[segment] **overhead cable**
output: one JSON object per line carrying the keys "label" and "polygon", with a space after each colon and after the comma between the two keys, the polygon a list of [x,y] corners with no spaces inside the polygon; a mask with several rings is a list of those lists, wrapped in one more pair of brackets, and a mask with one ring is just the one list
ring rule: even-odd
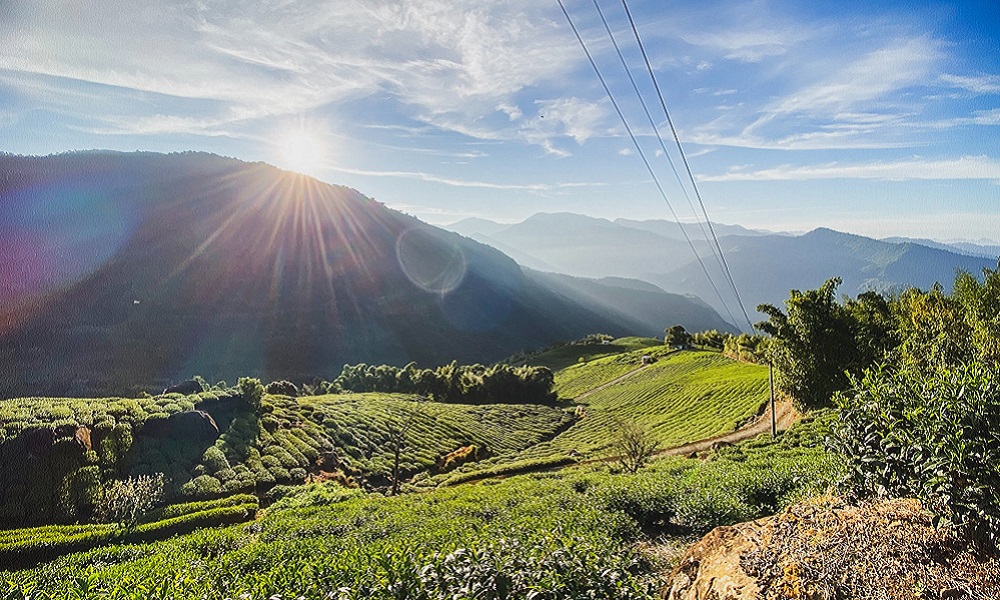
{"label": "overhead cable", "polygon": [[682,159],[692,186],[694,190],[722,262],[726,276],[733,290],[745,318],[752,330],[756,330],[742,299],[712,223],[708,216],[703,199],[694,177],[688,160],[682,146],[678,133],[668,110],[661,90],[657,80],[626,0],[621,1],[651,79]]}
{"label": "overhead cable", "polygon": [[[615,110],[622,122],[630,138],[661,196],[667,205],[675,220],[679,220],[675,211],[664,189],[629,124],[605,79],[562,0],[556,0],[595,72]],[[691,247],[697,260],[716,294],[732,320],[737,321],[696,249],[687,232],[682,228],[682,232],[687,242]]]}

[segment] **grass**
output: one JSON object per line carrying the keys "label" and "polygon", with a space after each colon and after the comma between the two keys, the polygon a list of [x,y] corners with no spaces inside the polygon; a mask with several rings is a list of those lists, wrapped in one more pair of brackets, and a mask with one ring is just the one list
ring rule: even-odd
{"label": "grass", "polygon": [[21,598],[30,593],[35,600],[169,597],[179,600],[236,598],[263,599],[276,595],[305,599],[404,598],[424,599],[467,598],[593,598],[626,599],[659,597],[657,574],[667,567],[640,553],[636,542],[697,534],[712,527],[773,513],[792,501],[825,488],[838,475],[837,466],[821,448],[796,445],[819,439],[822,422],[811,421],[773,442],[765,438],[725,450],[704,461],[675,458],[660,460],[634,477],[610,473],[606,467],[577,467],[554,473],[524,475],[397,497],[342,495],[320,505],[271,511],[251,524],[204,529],[158,542],[112,545],[72,554],[29,570],[0,572],[0,597]]}
{"label": "grass", "polygon": [[540,352],[518,356],[513,359],[515,363],[549,367],[555,372],[579,363],[594,360],[603,357],[663,346],[662,341],[655,338],[636,337],[632,336],[615,339],[606,344],[594,343],[573,343],[563,344]]}

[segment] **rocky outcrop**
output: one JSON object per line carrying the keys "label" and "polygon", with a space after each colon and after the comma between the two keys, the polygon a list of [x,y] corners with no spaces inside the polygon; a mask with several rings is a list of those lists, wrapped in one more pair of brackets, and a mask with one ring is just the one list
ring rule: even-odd
{"label": "rocky outcrop", "polygon": [[195,442],[213,442],[219,435],[219,429],[214,419],[207,412],[200,410],[193,410],[173,414],[165,418],[152,418],[148,419],[141,430],[140,437],[159,438],[182,438]]}
{"label": "rocky outcrop", "polygon": [[827,600],[837,598],[884,598],[890,600],[925,600],[943,598],[977,600],[1000,598],[1000,560],[980,558],[946,530],[933,528],[931,515],[923,510],[919,502],[911,499],[879,500],[852,506],[839,497],[823,496],[792,505],[781,514],[761,520],[715,529],[688,550],[669,578],[662,596],[669,600]]}

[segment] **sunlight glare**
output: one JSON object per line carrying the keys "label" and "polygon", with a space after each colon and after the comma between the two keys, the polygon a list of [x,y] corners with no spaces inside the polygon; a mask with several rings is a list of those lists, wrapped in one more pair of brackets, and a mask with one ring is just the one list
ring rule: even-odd
{"label": "sunlight glare", "polygon": [[317,131],[311,131],[304,127],[300,127],[287,131],[280,138],[279,149],[282,167],[290,170],[309,175],[317,176],[327,160],[327,145],[323,135]]}

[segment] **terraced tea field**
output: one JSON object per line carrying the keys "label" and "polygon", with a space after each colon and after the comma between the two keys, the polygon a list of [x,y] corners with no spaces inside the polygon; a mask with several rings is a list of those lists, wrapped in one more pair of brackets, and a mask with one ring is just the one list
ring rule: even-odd
{"label": "terraced tea field", "polygon": [[[734,361],[714,352],[698,351],[671,352],[664,347],[644,349],[571,366],[555,374],[560,396],[576,395],[610,381],[641,366],[641,355],[649,354],[657,358],[656,362],[622,381],[588,395],[579,401],[579,411],[584,416],[566,431],[550,441],[535,445],[516,455],[516,461],[553,462],[572,454],[585,458],[603,457],[614,438],[616,419],[633,420],[650,431],[664,448],[680,445],[731,431],[758,413],[768,398],[767,368]],[[490,468],[496,471],[496,460],[465,469]]]}

